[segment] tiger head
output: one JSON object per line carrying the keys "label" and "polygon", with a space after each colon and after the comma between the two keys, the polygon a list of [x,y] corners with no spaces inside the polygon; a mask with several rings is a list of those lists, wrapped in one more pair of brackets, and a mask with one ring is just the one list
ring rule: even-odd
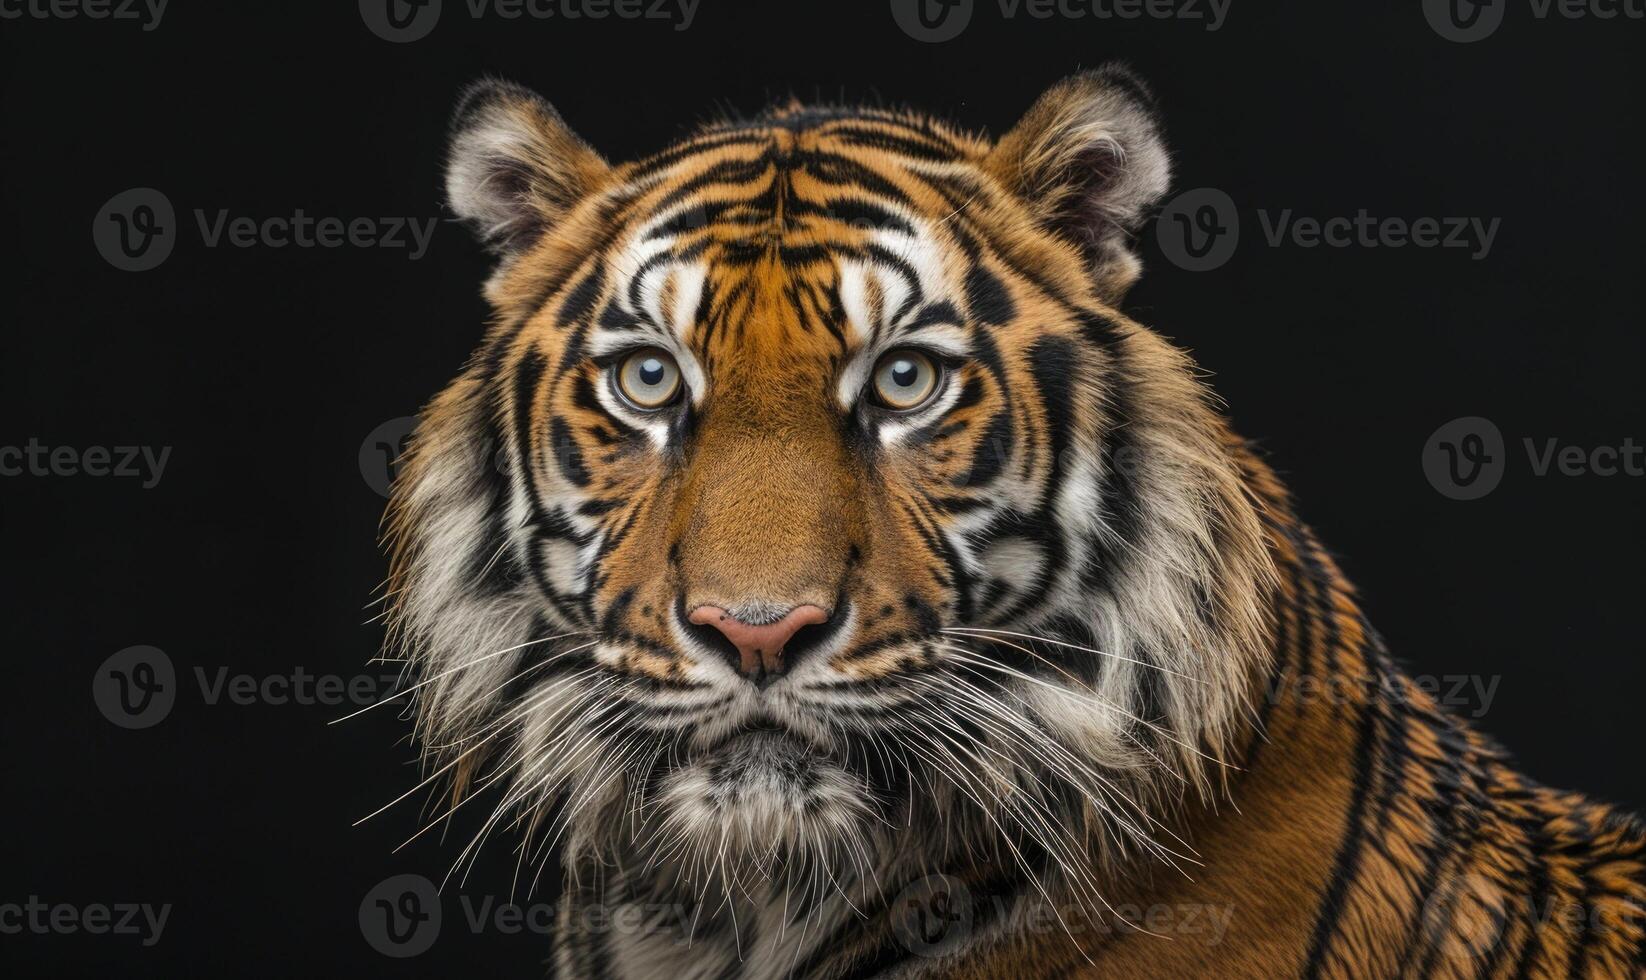
{"label": "tiger head", "polygon": [[687,880],[811,866],[842,882],[894,857],[941,861],[936,849],[1025,840],[1060,864],[1093,849],[1161,848],[1148,831],[1161,804],[1214,783],[1267,650],[1270,559],[1232,439],[1182,354],[1114,309],[1141,269],[1130,239],[1168,186],[1169,162],[1148,90],[1112,66],[1058,83],[996,141],[908,112],[791,106],[712,126],[636,163],[609,164],[534,93],[489,81],[468,90],[455,117],[446,183],[451,207],[498,257],[485,293],[496,315],[471,363],[424,411],[390,503],[392,637],[422,673],[415,714],[432,761],[463,793],[476,783],[500,785],[494,820],[512,814],[580,850],[670,863]]}

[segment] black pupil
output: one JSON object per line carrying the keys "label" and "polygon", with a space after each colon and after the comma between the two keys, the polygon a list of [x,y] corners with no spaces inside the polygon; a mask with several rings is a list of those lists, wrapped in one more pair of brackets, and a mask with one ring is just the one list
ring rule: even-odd
{"label": "black pupil", "polygon": [[665,375],[665,366],[658,358],[649,358],[642,362],[639,368],[639,378],[644,385],[651,387],[661,384]]}
{"label": "black pupil", "polygon": [[897,386],[905,388],[912,387],[918,379],[919,372],[917,364],[907,360],[899,360],[892,365],[891,376],[893,381]]}

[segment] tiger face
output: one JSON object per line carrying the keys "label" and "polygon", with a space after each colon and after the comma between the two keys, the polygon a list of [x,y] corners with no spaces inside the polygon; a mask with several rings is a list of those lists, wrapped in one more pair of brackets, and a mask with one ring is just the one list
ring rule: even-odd
{"label": "tiger face", "polygon": [[499,256],[486,292],[496,318],[470,365],[424,412],[390,505],[392,632],[422,671],[416,715],[431,757],[463,793],[474,783],[502,786],[493,822],[515,813],[577,851],[616,855],[660,878],[728,884],[781,866],[817,868],[839,887],[893,860],[936,860],[933,848],[1030,841],[1055,864],[1077,866],[1090,840],[1160,849],[1147,829],[1158,801],[1208,782],[1265,652],[1267,560],[1258,519],[1224,444],[1229,438],[1181,355],[1113,309],[1140,269],[1128,239],[1167,185],[1169,166],[1148,93],[1126,72],[1111,67],[1053,88],[998,142],[904,112],[791,107],[708,128],[640,162],[609,165],[533,93],[487,82],[466,94],[454,122],[448,177],[450,205]]}

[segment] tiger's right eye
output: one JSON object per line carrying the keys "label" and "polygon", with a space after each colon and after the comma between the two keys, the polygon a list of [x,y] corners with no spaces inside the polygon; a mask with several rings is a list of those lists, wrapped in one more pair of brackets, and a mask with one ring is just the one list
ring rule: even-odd
{"label": "tiger's right eye", "polygon": [[682,387],[680,371],[673,357],[661,349],[647,348],[629,354],[615,368],[615,378],[617,390],[631,406],[642,411],[657,411],[674,402]]}

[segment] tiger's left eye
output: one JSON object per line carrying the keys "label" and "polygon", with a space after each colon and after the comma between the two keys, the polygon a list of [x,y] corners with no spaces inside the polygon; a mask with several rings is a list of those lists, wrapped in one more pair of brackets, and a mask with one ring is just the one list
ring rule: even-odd
{"label": "tiger's left eye", "polygon": [[881,406],[897,411],[909,411],[926,404],[937,392],[941,375],[939,366],[931,357],[919,351],[904,349],[890,352],[881,358],[874,370],[873,385],[875,399]]}
{"label": "tiger's left eye", "polygon": [[674,401],[681,388],[681,377],[677,363],[671,355],[660,349],[648,348],[631,353],[618,364],[616,371],[617,388],[626,400],[635,408],[646,411],[661,409]]}

